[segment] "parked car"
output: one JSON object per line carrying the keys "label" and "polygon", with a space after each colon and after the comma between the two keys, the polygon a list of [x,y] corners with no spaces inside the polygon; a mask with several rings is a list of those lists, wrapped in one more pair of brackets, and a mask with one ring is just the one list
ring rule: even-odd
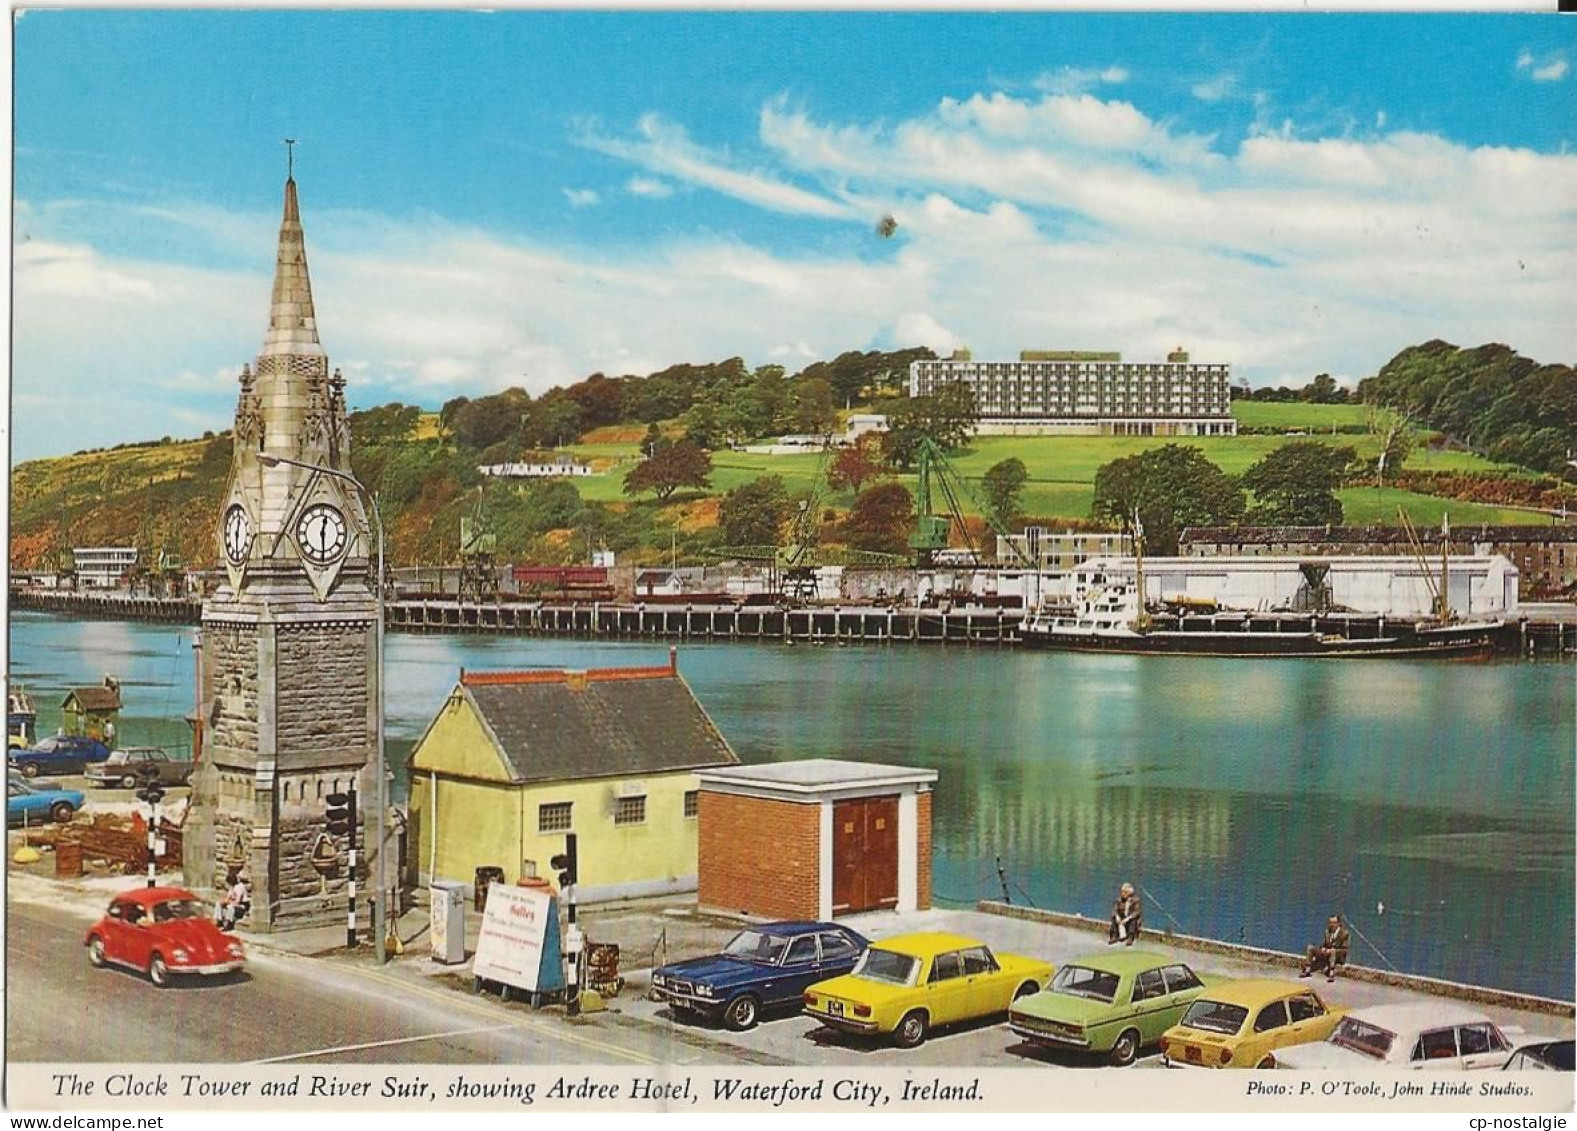
{"label": "parked car", "polygon": [[1210,1067],[1275,1067],[1277,1049],[1326,1039],[1347,1010],[1328,1006],[1319,995],[1296,981],[1265,979],[1230,980],[1212,986],[1189,1005],[1178,1024],[1165,1031],[1159,1044],[1165,1064]]}
{"label": "parked car", "polygon": [[187,785],[195,767],[194,763],[186,759],[174,758],[165,750],[155,747],[130,747],[113,751],[107,760],[88,767],[86,774],[89,785],[116,786],[127,789],[134,789],[151,777],[163,786]]}
{"label": "parked car", "polygon": [[654,993],[681,1013],[699,1015],[739,1032],[754,1027],[763,1011],[802,1001],[804,991],[813,983],[850,972],[869,942],[853,930],[833,923],[790,921],[760,925],[738,932],[720,953],[663,966],[652,973]]}
{"label": "parked car", "polygon": [[109,758],[111,752],[103,742],[87,736],[55,735],[46,738],[29,747],[7,751],[10,765],[28,777],[37,777],[42,773],[65,774],[82,774],[89,764],[102,762]]}
{"label": "parked car", "polygon": [[85,794],[80,791],[63,789],[51,781],[28,781],[15,771],[8,773],[7,824],[39,824],[47,820],[62,824],[69,822],[85,802]]}
{"label": "parked car", "polygon": [[1502,1067],[1507,1070],[1547,1070],[1574,1071],[1574,1041],[1570,1039],[1526,1043],[1517,1048]]}
{"label": "parked car", "polygon": [[84,940],[91,965],[98,967],[114,964],[145,972],[152,984],[163,989],[174,975],[213,975],[241,970],[246,954],[241,940],[220,930],[209,914],[209,909],[193,892],[175,887],[137,888],[114,897],[105,915],[87,933]]}
{"label": "parked car", "polygon": [[1047,990],[1013,1003],[1008,1022],[1013,1032],[1028,1041],[1044,1046],[1107,1055],[1111,1063],[1121,1067],[1133,1063],[1142,1047],[1154,1043],[1217,978],[1198,975],[1189,967],[1157,953],[1126,949],[1081,957],[1060,968]]}
{"label": "parked car", "polygon": [[1511,1042],[1487,1016],[1466,1007],[1442,1001],[1374,1006],[1348,1012],[1324,1042],[1302,1045],[1280,1051],[1275,1057],[1279,1068],[1359,1071],[1379,1068],[1460,1070],[1503,1067],[1512,1049]]}
{"label": "parked car", "polygon": [[804,994],[804,1013],[829,1028],[862,1035],[889,1034],[899,1048],[915,1048],[934,1028],[1003,1013],[1014,999],[1036,992],[1052,976],[1051,963],[1011,954],[996,955],[980,940],[945,933],[921,933],[895,937],[870,944],[850,974],[814,984]]}

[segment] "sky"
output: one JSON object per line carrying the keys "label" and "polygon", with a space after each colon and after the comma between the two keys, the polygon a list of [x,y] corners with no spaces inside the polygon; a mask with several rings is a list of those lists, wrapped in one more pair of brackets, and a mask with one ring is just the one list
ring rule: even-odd
{"label": "sky", "polygon": [[520,385],[535,394],[598,372],[616,376],[733,357],[796,370],[848,350],[969,347],[982,360],[1034,349],[1102,349],[1142,361],[1181,345],[1198,361],[1230,362],[1236,382],[1301,385],[1321,371],[1353,384],[1412,343],[1501,341],[1542,362],[1577,362],[1570,298],[1577,276],[1577,20],[1552,14],[1398,15],[847,12],[386,12],[57,10],[24,12],[14,27],[12,461],[230,426],[240,370],[262,346],[290,136],[321,337],[357,408],[398,400],[427,407]]}

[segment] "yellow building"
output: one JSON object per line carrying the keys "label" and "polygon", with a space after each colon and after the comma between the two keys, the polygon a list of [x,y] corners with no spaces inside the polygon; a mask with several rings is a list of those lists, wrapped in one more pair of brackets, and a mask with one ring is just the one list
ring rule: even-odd
{"label": "yellow building", "polygon": [[580,903],[696,889],[698,788],[694,770],[737,764],[738,760],[679,674],[673,652],[668,666],[577,671],[465,672],[409,756],[411,836],[418,878],[473,884],[478,867],[500,867],[510,883],[523,874],[549,875],[549,859],[564,849],[564,833],[577,833]]}

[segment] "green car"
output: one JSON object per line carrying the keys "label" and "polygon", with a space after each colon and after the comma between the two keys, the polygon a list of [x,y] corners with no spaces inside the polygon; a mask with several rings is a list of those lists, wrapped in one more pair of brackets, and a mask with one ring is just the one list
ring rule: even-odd
{"label": "green car", "polygon": [[1156,953],[1126,949],[1083,957],[1058,968],[1047,990],[1014,1001],[1008,1015],[1011,1031],[1030,1042],[1048,1047],[1106,1054],[1112,1064],[1123,1067],[1134,1062],[1141,1047],[1155,1043],[1164,1031],[1178,1023],[1183,1013],[1208,984],[1222,979],[1198,975],[1186,965]]}

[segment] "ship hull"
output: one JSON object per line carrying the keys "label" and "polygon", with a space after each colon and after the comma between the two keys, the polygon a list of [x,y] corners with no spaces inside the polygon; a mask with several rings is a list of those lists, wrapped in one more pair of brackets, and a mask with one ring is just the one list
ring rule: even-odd
{"label": "ship hull", "polygon": [[1429,659],[1454,660],[1487,659],[1496,651],[1493,630],[1441,634],[1417,633],[1402,637],[1352,639],[1297,632],[1245,632],[1155,631],[1125,634],[1067,629],[1051,632],[1026,628],[1020,632],[1020,645],[1033,649],[1126,654],[1198,655],[1225,657]]}

